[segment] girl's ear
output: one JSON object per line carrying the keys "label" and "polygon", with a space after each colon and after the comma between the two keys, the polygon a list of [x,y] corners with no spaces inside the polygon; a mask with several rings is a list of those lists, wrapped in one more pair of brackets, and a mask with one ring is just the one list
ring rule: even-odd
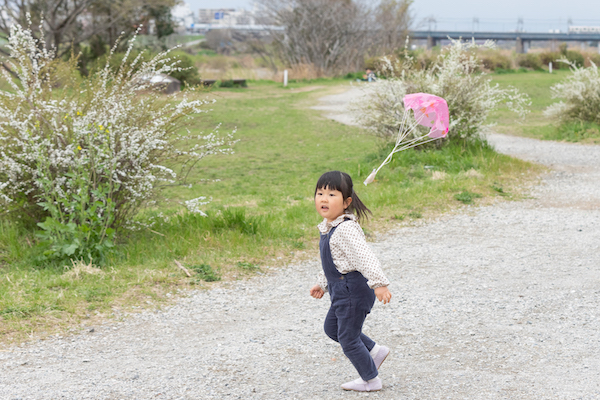
{"label": "girl's ear", "polygon": [[352,202],[352,197],[348,197],[344,202],[344,210],[345,210],[349,207]]}

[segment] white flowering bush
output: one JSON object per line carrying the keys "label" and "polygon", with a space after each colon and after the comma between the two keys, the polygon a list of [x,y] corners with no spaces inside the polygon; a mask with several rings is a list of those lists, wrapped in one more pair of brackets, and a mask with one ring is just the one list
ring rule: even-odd
{"label": "white flowering bush", "polygon": [[563,122],[575,121],[580,122],[589,122],[600,124],[600,76],[597,65],[592,62],[589,67],[580,67],[566,60],[559,60],[570,65],[571,71],[571,75],[561,82],[551,87],[552,97],[564,99],[548,107],[544,112],[545,115],[559,120]]}
{"label": "white flowering bush", "polygon": [[[405,56],[400,60],[393,60],[387,56],[380,60],[379,73],[388,79],[379,79],[376,83],[365,86],[365,96],[352,105],[358,123],[370,129],[377,135],[387,139],[395,138],[401,125],[404,112],[403,98],[406,94],[422,92],[436,95],[445,99],[448,103],[450,116],[450,127],[448,137],[450,141],[457,139],[467,140],[478,139],[485,126],[486,119],[490,112],[503,103],[522,117],[528,113],[529,97],[512,87],[502,88],[491,83],[491,79],[481,72],[482,66],[475,50],[481,46],[471,42],[463,42],[459,40],[453,40],[451,46],[444,49],[433,64],[425,68],[416,67],[414,59],[405,52]],[[493,47],[493,43],[489,42],[484,47]],[[405,140],[413,139],[410,134]],[[418,137],[423,133],[415,132]]]}
{"label": "white flowering bush", "polygon": [[182,133],[190,115],[205,112],[204,107],[209,101],[189,98],[188,92],[171,97],[160,94],[160,89],[149,78],[159,73],[166,73],[177,67],[166,51],[146,62],[139,56],[132,60],[128,58],[133,40],[118,70],[110,69],[109,64],[89,79],[82,79],[77,71],[77,59],[66,62],[56,59],[54,49],[48,49],[43,41],[35,39],[30,30],[15,24],[11,30],[8,46],[11,55],[4,60],[6,67],[1,72],[6,90],[0,90],[0,201],[7,212],[37,224],[42,230],[39,235],[46,259],[67,259],[94,258],[97,263],[113,244],[115,235],[157,191],[161,184],[180,181],[199,160],[210,154],[229,153],[233,143],[231,134],[222,136],[215,133],[197,136]]}
{"label": "white flowering bush", "polygon": [[201,210],[201,206],[208,204],[210,201],[204,196],[200,196],[200,197],[188,200],[184,202],[185,205],[189,212],[196,214],[199,214],[203,216],[207,216],[208,215]]}

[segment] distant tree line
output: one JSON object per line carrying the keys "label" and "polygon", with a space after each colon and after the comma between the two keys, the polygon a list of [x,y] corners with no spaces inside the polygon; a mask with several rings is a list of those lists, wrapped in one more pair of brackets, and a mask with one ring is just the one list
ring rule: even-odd
{"label": "distant tree line", "polygon": [[[0,37],[7,39],[12,25],[17,23],[25,27],[31,26],[32,31],[39,36],[43,32],[47,46],[56,48],[58,57],[62,57],[74,51],[78,54],[84,43],[87,49],[83,57],[96,58],[104,54],[108,46],[112,46],[122,33],[126,36],[133,34],[137,28],[143,25],[145,31],[148,27],[150,20],[154,20],[155,34],[160,37],[174,33],[170,11],[178,0],[0,0]],[[3,53],[7,52],[0,48]]]}

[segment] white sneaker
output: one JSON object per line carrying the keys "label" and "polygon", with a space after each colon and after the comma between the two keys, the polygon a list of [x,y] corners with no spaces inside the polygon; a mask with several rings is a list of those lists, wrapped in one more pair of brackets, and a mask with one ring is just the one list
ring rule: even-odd
{"label": "white sneaker", "polygon": [[381,378],[377,377],[368,381],[364,381],[361,377],[353,381],[342,384],[341,387],[345,390],[351,390],[355,391],[364,392],[378,391],[382,389],[382,383]]}
{"label": "white sneaker", "polygon": [[385,360],[389,354],[390,353],[390,349],[388,347],[384,346],[380,346],[378,353],[373,357],[374,362],[377,369],[379,369],[381,365]]}

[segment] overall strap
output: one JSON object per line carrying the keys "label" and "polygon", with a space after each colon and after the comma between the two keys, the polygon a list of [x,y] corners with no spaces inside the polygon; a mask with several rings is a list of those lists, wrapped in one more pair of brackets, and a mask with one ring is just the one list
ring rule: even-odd
{"label": "overall strap", "polygon": [[320,239],[320,251],[321,259],[323,270],[328,281],[334,281],[338,280],[342,278],[342,274],[338,271],[333,261],[333,258],[331,253],[330,242],[331,237],[340,224],[351,219],[345,218],[341,223],[336,226],[331,228],[329,232],[325,234],[321,234]]}

